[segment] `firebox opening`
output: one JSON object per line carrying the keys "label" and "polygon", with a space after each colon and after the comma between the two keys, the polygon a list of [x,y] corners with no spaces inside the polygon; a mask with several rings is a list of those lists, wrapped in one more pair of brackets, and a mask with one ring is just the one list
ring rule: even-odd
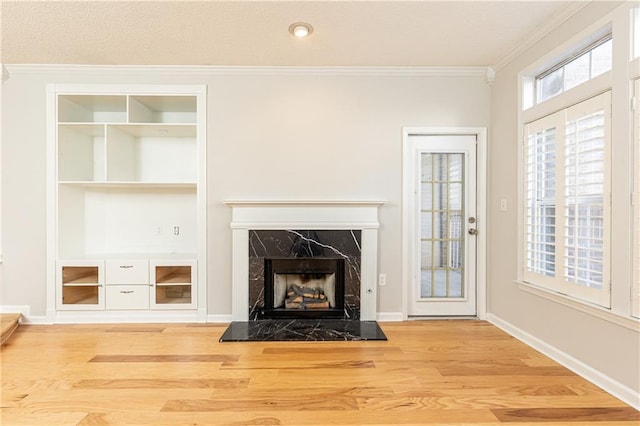
{"label": "firebox opening", "polygon": [[274,295],[272,308],[276,309],[280,308],[291,309],[331,309],[336,307],[335,296],[335,274],[305,273],[301,274],[275,274],[274,285]]}
{"label": "firebox opening", "polygon": [[312,258],[287,258],[281,259],[265,258],[265,284],[264,293],[265,297],[263,314],[263,318],[296,318],[300,317],[315,318],[340,318],[344,316],[344,259]]}

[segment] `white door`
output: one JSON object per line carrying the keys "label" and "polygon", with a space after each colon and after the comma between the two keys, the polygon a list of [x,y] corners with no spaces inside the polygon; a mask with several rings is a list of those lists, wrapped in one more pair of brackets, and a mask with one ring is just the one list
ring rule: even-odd
{"label": "white door", "polygon": [[476,135],[435,135],[419,134],[408,136],[407,142],[409,167],[409,189],[406,194],[410,199],[406,205],[411,210],[409,224],[411,234],[408,239],[410,262],[408,300],[407,307],[409,316],[476,316],[476,236],[478,232],[476,213]]}

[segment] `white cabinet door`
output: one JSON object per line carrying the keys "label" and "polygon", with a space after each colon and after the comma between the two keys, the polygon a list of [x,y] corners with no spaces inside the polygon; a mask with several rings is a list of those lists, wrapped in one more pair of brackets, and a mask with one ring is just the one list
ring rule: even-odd
{"label": "white cabinet door", "polygon": [[100,261],[72,260],[64,260],[58,262],[56,270],[56,292],[57,308],[60,310],[102,310],[105,308],[104,285],[104,263]]}
{"label": "white cabinet door", "polygon": [[196,307],[197,286],[196,281],[197,273],[195,260],[150,260],[150,272],[151,284],[150,305],[152,309],[191,309]]}

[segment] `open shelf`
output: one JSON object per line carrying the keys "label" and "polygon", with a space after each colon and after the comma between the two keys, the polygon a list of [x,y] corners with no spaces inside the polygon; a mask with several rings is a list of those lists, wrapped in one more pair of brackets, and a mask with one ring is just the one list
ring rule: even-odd
{"label": "open shelf", "polygon": [[193,96],[170,96],[166,95],[160,96],[155,95],[153,96],[129,96],[129,103],[130,123],[196,123],[196,98]]}
{"label": "open shelf", "polygon": [[107,127],[106,175],[108,181],[157,182],[195,182],[197,178],[197,156],[196,127],[192,125],[115,125]]}
{"label": "open shelf", "polygon": [[116,123],[123,123],[127,122],[127,98],[123,95],[60,95],[58,98],[58,122],[65,123],[77,123],[82,122],[105,123],[109,122]]}
{"label": "open shelf", "polygon": [[66,181],[99,181],[105,179],[105,126],[98,124],[59,124],[58,129],[58,179]]}

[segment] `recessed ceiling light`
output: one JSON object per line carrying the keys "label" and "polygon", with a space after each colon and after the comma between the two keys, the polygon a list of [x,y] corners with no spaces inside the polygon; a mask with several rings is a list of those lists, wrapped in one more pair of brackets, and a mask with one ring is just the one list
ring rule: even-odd
{"label": "recessed ceiling light", "polygon": [[296,37],[301,38],[307,37],[309,35],[313,32],[313,28],[310,24],[302,22],[297,22],[289,25],[289,32]]}

